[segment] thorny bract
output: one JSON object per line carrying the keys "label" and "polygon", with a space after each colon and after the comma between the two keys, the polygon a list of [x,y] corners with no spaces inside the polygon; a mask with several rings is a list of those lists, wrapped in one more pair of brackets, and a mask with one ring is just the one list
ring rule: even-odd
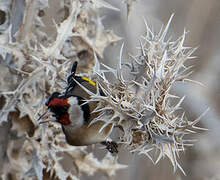
{"label": "thorny bract", "polygon": [[[193,121],[188,120],[181,105],[185,97],[180,98],[171,94],[170,91],[174,83],[178,81],[187,81],[188,74],[191,74],[191,68],[184,65],[186,61],[193,58],[192,55],[196,48],[185,47],[184,42],[186,33],[185,30],[181,37],[174,41],[170,39],[166,41],[166,35],[173,16],[173,14],[164,29],[163,26],[158,34],[153,33],[146,23],[146,34],[141,37],[139,49],[140,53],[135,56],[130,55],[130,60],[124,61],[122,56],[124,44],[122,44],[119,61],[117,68],[112,68],[102,64],[105,68],[100,70],[100,65],[97,59],[94,69],[95,76],[99,86],[105,95],[104,97],[90,92],[92,98],[87,101],[98,101],[99,104],[95,111],[101,114],[91,122],[102,121],[106,122],[103,128],[112,122],[123,130],[123,135],[121,138],[121,143],[126,145],[132,152],[136,152],[147,155],[151,159],[154,164],[158,163],[161,158],[165,156],[169,158],[175,170],[179,167],[184,174],[184,172],[177,160],[179,156],[179,152],[184,151],[185,146],[192,145],[193,141],[189,139],[189,134],[193,133],[198,129],[203,130],[196,126],[202,116]],[[107,78],[106,72],[113,74],[114,80]],[[156,154],[157,159],[152,158]],[[188,139],[184,136],[188,134]],[[175,105],[172,101],[176,101]]]}

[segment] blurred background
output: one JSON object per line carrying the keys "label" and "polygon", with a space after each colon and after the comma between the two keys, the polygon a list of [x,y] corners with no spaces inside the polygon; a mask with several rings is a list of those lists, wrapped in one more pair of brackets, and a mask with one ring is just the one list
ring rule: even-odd
{"label": "blurred background", "polygon": [[[190,78],[197,81],[201,82],[204,86],[192,83],[181,83],[173,89],[174,93],[180,96],[186,95],[183,105],[186,111],[187,117],[192,120],[197,118],[209,107],[208,113],[201,119],[200,126],[210,129],[205,132],[201,132],[193,137],[198,140],[193,147],[187,148],[185,152],[181,157],[180,162],[187,175],[186,177],[179,171],[173,173],[171,164],[167,159],[161,160],[158,165],[153,165],[151,161],[145,156],[133,155],[121,150],[118,162],[128,164],[129,168],[118,172],[115,179],[126,180],[150,180],[167,179],[172,180],[176,179],[189,180],[220,180],[220,86],[220,53],[219,49],[220,45],[220,0],[137,0],[132,5],[127,19],[127,9],[126,4],[119,3],[118,0],[110,0],[107,2],[122,10],[119,12],[103,9],[103,22],[106,27],[114,30],[116,34],[122,37],[125,43],[126,51],[135,55],[137,51],[138,40],[145,30],[143,19],[153,28],[155,32],[158,32],[162,24],[166,24],[172,13],[176,13],[171,24],[168,36],[172,36],[173,40],[181,36],[185,28],[188,33],[185,42],[185,46],[198,47],[198,49],[194,54],[196,58],[187,63],[194,66],[194,72]],[[118,45],[106,48],[104,55],[104,59],[106,64],[114,66],[117,63],[112,60],[117,59],[121,43],[118,43]],[[123,57],[126,59],[126,52]]]}

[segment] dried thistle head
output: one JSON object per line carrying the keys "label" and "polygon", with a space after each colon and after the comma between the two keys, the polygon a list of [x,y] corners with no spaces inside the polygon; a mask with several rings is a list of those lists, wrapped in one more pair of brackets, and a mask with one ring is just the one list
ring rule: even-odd
{"label": "dried thistle head", "polygon": [[[185,146],[190,145],[191,140],[185,139],[185,135],[192,133],[199,128],[194,125],[199,121],[200,117],[194,121],[190,121],[186,118],[181,106],[184,97],[180,98],[171,94],[170,91],[175,82],[187,80],[187,76],[191,73],[190,68],[183,65],[187,60],[193,58],[191,55],[195,50],[195,48],[184,47],[185,31],[182,36],[175,41],[165,40],[166,35],[173,16],[172,15],[165,28],[161,30],[157,35],[153,33],[146,23],[146,33],[140,41],[140,53],[135,56],[131,56],[131,61],[122,62],[123,44],[121,49],[119,62],[117,68],[111,68],[103,64],[105,69],[100,69],[100,65],[97,59],[94,71],[98,86],[105,96],[101,96],[98,94],[91,94],[91,99],[88,101],[98,101],[99,104],[95,111],[101,114],[91,122],[104,121],[105,123],[104,127],[111,123],[115,123],[115,126],[120,126],[123,131],[123,135],[121,138],[121,143],[126,144],[132,152],[138,152],[146,155],[156,164],[162,157],[166,156],[171,160],[175,171],[177,167],[183,171],[177,160],[180,151],[183,151]],[[155,150],[160,150],[156,160],[151,157],[151,152],[159,152]],[[107,78],[106,72],[113,74],[114,79]],[[172,103],[174,99],[178,102],[176,104]],[[176,112],[182,110],[182,114]]]}

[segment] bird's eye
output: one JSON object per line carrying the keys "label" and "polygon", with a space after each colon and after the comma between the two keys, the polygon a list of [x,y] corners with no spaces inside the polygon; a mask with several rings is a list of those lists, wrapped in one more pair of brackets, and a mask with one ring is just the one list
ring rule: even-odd
{"label": "bird's eye", "polygon": [[59,97],[61,93],[57,92],[54,92],[48,99],[45,104],[47,107],[49,105],[51,101],[55,98],[58,98]]}

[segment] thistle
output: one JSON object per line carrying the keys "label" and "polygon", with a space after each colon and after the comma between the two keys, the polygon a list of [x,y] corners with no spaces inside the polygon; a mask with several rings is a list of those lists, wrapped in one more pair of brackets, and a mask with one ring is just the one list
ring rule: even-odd
{"label": "thistle", "polygon": [[[175,171],[178,167],[183,171],[177,160],[180,151],[184,151],[185,146],[191,145],[192,140],[185,139],[185,135],[189,135],[199,128],[195,126],[201,117],[191,122],[187,119],[181,107],[184,97],[173,96],[170,91],[174,83],[180,81],[187,81],[192,67],[187,67],[183,64],[192,57],[195,48],[184,47],[185,31],[181,37],[174,41],[166,40],[166,36],[173,14],[166,26],[155,35],[146,23],[146,34],[141,38],[139,47],[140,53],[135,56],[131,55],[127,60],[123,60],[123,44],[120,53],[119,62],[117,68],[112,68],[98,62],[98,59],[102,58],[105,47],[116,42],[121,39],[114,32],[104,28],[98,8],[105,7],[114,10],[119,10],[102,0],[83,1],[77,0],[71,0],[63,1],[58,5],[59,9],[51,9],[56,12],[65,12],[61,20],[57,22],[57,14],[51,17],[55,26],[51,26],[42,16],[48,13],[50,18],[49,5],[52,1],[44,0],[26,1],[21,9],[9,9],[17,6],[12,6],[10,1],[5,0],[0,4],[5,7],[0,9],[4,22],[0,28],[0,59],[1,63],[0,90],[0,123],[2,142],[1,140],[3,158],[0,169],[2,179],[9,177],[16,179],[26,179],[32,177],[42,178],[79,179],[82,172],[91,176],[99,170],[108,176],[114,175],[117,171],[127,166],[118,163],[117,159],[108,153],[100,160],[95,157],[93,153],[84,147],[79,148],[67,145],[59,124],[51,123],[40,126],[37,121],[39,113],[45,110],[44,102],[54,90],[61,92],[65,89],[66,79],[73,60],[77,60],[80,64],[78,73],[90,73],[93,66],[92,79],[97,82],[97,95],[90,92],[91,98],[86,101],[98,101],[98,107],[94,110],[100,115],[90,123],[98,121],[105,121],[103,128],[111,123],[120,128],[123,132],[118,143],[122,144],[131,151],[147,155],[156,164],[162,157],[166,156],[171,160]],[[129,12],[133,0],[125,0]],[[70,169],[64,168],[66,162],[71,163]],[[106,73],[113,75],[114,79],[107,78]],[[16,17],[21,17],[21,26],[17,21]],[[156,160],[151,156],[157,154]],[[17,29],[16,34],[13,29]],[[16,3],[21,1],[12,1]]]}
{"label": "thistle", "polygon": [[[173,15],[172,14],[165,28],[162,27],[158,34],[153,33],[146,23],[146,34],[141,38],[139,47],[140,53],[135,56],[130,55],[131,60],[123,61],[122,58],[124,43],[121,48],[119,62],[117,68],[112,68],[102,64],[105,69],[100,69],[100,64],[97,58],[94,70],[95,76],[98,86],[105,96],[100,96],[100,94],[91,94],[91,99],[87,101],[98,101],[99,105],[94,112],[100,112],[99,116],[91,122],[102,121],[106,122],[103,128],[113,122],[115,126],[119,126],[123,132],[120,143],[124,144],[129,148],[131,152],[136,152],[147,155],[156,164],[161,158],[165,156],[169,158],[175,170],[179,168],[184,172],[177,160],[179,156],[179,152],[184,151],[185,146],[189,146],[194,141],[183,138],[188,134],[194,133],[195,129],[202,129],[195,126],[201,117],[193,121],[189,121],[186,117],[181,105],[185,97],[178,97],[171,94],[170,91],[175,82],[188,80],[187,77],[192,72],[191,67],[187,67],[183,64],[188,60],[193,58],[192,55],[196,48],[184,47],[184,43],[186,32],[184,31],[183,35],[175,41],[165,40]],[[106,72],[113,74],[114,79],[106,78]],[[151,154],[158,151],[157,158],[153,159]],[[176,101],[176,104],[171,102]]]}

